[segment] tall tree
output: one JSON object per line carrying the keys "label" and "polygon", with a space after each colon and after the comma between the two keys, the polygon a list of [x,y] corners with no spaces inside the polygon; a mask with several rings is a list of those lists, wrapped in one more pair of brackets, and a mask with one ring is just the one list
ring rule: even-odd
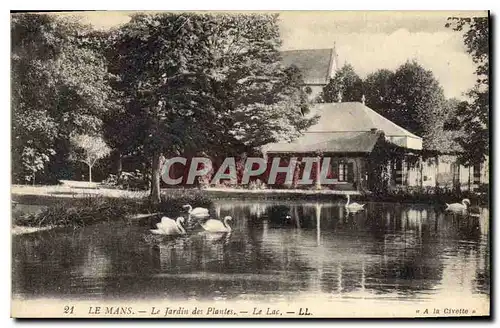
{"label": "tall tree", "polygon": [[355,71],[352,65],[346,64],[338,70],[328,84],[324,87],[319,100],[322,102],[336,102],[340,101],[345,102],[360,102],[363,94],[363,85],[362,80]]}
{"label": "tall tree", "polygon": [[464,43],[476,66],[475,72],[477,77],[476,84],[473,89],[468,92],[469,101],[461,103],[459,109],[454,117],[447,121],[447,128],[451,130],[463,132],[455,139],[464,150],[459,159],[463,164],[470,165],[478,164],[483,162],[488,154],[489,150],[489,41],[489,17],[476,17],[466,18],[450,17],[446,26],[463,33]]}
{"label": "tall tree", "polygon": [[427,70],[415,61],[408,61],[402,65],[396,70],[392,79],[391,88],[391,102],[390,107],[384,110],[386,117],[402,127],[422,137],[424,142],[424,148],[429,149],[435,149],[441,147],[437,141],[443,130],[445,115],[444,107],[445,99],[443,90],[431,70]]}
{"label": "tall tree", "polygon": [[380,69],[368,75],[363,82],[363,87],[366,99],[366,104],[371,108],[378,111],[380,114],[386,116],[393,106],[393,91],[394,72],[387,69]]}
{"label": "tall tree", "polygon": [[24,176],[33,176],[38,171],[43,170],[46,165],[56,155],[58,141],[69,143],[70,133],[97,132],[101,127],[101,113],[106,110],[109,87],[105,59],[95,50],[99,47],[95,40],[92,29],[73,20],[57,18],[54,14],[13,14],[11,23],[12,45],[11,59],[12,77],[12,161],[18,165],[13,166],[14,180],[22,180]]}
{"label": "tall tree", "polygon": [[121,81],[121,89],[127,100],[124,115],[129,117],[134,137],[142,145],[136,143],[133,147],[140,147],[152,160],[152,184],[151,197],[154,202],[159,201],[161,155],[169,156],[183,154],[203,154],[211,156],[220,156],[259,146],[276,140],[288,140],[296,137],[313,122],[302,115],[305,105],[302,99],[300,87],[288,83],[292,75],[281,66],[278,48],[280,43],[277,15],[251,14],[163,14],[137,15],[118,32],[116,39],[117,57]]}

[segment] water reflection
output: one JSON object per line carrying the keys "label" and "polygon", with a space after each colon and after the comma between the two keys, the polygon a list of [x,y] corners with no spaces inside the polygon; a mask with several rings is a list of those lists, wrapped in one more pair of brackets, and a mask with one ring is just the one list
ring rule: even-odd
{"label": "water reflection", "polygon": [[292,298],[306,292],[327,297],[431,299],[444,295],[455,294],[459,297],[488,297],[490,284],[489,245],[489,211],[482,208],[478,216],[466,216],[443,212],[440,208],[423,205],[369,203],[363,211],[351,212],[340,203],[300,202],[263,202],[225,201],[214,204],[214,212],[221,217],[229,215],[234,219],[231,233],[207,233],[199,227],[180,237],[161,236],[150,239],[148,226],[140,222],[127,225],[120,222],[98,224],[78,230],[60,229],[13,237],[13,293],[25,297],[75,297],[93,298],[154,297],[210,299],[241,298]]}

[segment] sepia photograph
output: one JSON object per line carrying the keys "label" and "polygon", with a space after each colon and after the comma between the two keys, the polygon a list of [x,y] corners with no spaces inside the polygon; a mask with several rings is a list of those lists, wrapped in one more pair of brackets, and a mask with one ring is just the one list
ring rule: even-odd
{"label": "sepia photograph", "polygon": [[11,256],[11,318],[249,318],[253,319],[326,318],[393,318],[490,317],[491,276],[490,187],[490,12],[485,11],[116,11],[10,12]]}

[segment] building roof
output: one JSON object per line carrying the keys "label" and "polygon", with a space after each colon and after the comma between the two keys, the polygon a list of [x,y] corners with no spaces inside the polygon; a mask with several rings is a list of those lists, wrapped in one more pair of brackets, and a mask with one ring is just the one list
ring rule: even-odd
{"label": "building roof", "polygon": [[383,133],[378,131],[376,132],[306,132],[304,135],[293,142],[289,143],[277,143],[267,145],[264,149],[265,152],[278,153],[295,153],[293,152],[302,153],[315,152],[354,153],[370,153]]}
{"label": "building roof", "polygon": [[311,127],[308,132],[321,132],[344,131],[369,131],[373,128],[384,131],[387,136],[405,136],[422,139],[421,138],[392,122],[365,105],[359,102],[342,102],[338,103],[319,103],[311,107],[311,115],[319,114],[320,118],[317,124]]}
{"label": "building roof", "polygon": [[292,143],[276,143],[268,145],[264,148],[264,152],[311,152],[315,151],[342,152],[371,152],[379,136],[372,131],[379,131],[384,133],[386,141],[398,146],[410,149],[422,150],[422,139],[392,122],[363,104],[358,102],[345,102],[341,103],[330,103],[314,104],[309,115],[320,115],[318,123],[309,128],[307,132]]}
{"label": "building roof", "polygon": [[337,56],[335,48],[329,49],[312,49],[296,50],[282,51],[282,61],[285,66],[290,66],[295,65],[301,71],[303,78],[305,84],[315,84],[326,85],[332,77],[338,65],[337,60]]}

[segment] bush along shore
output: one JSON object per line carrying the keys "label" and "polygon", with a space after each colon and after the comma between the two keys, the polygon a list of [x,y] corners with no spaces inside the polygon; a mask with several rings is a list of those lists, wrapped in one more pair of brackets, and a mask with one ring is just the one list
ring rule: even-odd
{"label": "bush along shore", "polygon": [[72,226],[76,228],[87,225],[103,221],[108,221],[116,219],[122,219],[132,214],[140,212],[142,206],[141,201],[137,200],[114,198],[108,198],[100,196],[88,196],[81,198],[76,198],[69,202],[66,201],[53,204],[48,206],[40,212],[21,215],[14,218],[14,225],[21,226],[38,227],[55,226]]}
{"label": "bush along shore", "polygon": [[[479,192],[467,191],[441,190],[434,190],[419,188],[406,188],[404,189],[396,189],[383,192],[352,192],[350,196],[360,201],[377,202],[412,203],[417,203],[440,204],[460,202],[467,197],[475,205],[487,206],[489,202],[489,194],[488,190]],[[341,200],[346,198],[345,194],[349,193],[349,190],[342,193],[330,193],[321,191],[301,190],[287,190],[284,192],[280,189],[249,190],[247,189],[205,189],[206,194],[212,199],[224,199],[273,200],[316,200],[320,201],[335,200]]]}
{"label": "bush along shore", "polygon": [[194,207],[199,206],[210,207],[212,201],[200,192],[178,192],[171,195],[164,195],[160,204],[151,204],[147,197],[138,199],[124,198],[113,198],[96,195],[77,198],[72,199],[71,202],[65,201],[56,203],[48,206],[39,212],[20,215],[13,218],[13,225],[24,227],[65,227],[70,226],[74,228],[78,228],[96,223],[117,220],[126,220],[138,216],[159,213],[172,217],[178,216],[186,212],[181,206],[189,204]]}
{"label": "bush along shore", "polygon": [[363,198],[369,201],[380,202],[414,203],[419,203],[440,204],[460,202],[466,198],[473,202],[471,204],[478,206],[487,206],[489,203],[489,191],[481,192],[465,191],[443,190],[430,191],[415,189],[400,189],[381,193],[374,193],[361,196]]}
{"label": "bush along shore", "polygon": [[[291,193],[272,192],[272,190],[247,192],[243,189],[231,192],[222,190],[198,189],[172,189],[163,191],[162,200],[159,204],[151,204],[148,197],[133,198],[121,197],[108,197],[101,195],[88,195],[66,199],[50,197],[50,202],[46,199],[40,199],[48,205],[42,210],[36,213],[18,215],[13,218],[13,225],[19,227],[25,227],[42,228],[71,226],[76,228],[100,222],[115,220],[127,220],[135,218],[147,217],[151,214],[159,213],[174,218],[187,213],[181,206],[188,204],[207,208],[211,208],[212,200],[219,199],[280,200],[314,200],[323,201],[344,199],[344,195],[313,193],[304,194],[299,191]],[[354,196],[356,200],[364,201],[441,204],[459,202],[464,198],[469,198],[474,206],[481,206],[488,205],[488,192],[449,191],[425,192],[418,190],[395,190],[390,192],[380,193],[364,193]]]}

